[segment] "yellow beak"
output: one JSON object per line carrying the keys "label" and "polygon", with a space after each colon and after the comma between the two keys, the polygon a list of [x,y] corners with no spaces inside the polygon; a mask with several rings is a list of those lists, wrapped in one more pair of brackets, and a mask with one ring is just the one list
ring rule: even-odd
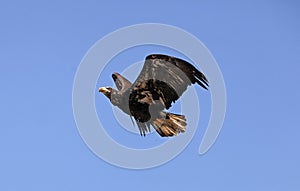
{"label": "yellow beak", "polygon": [[100,87],[99,90],[99,92],[104,93],[106,93],[110,91],[108,89],[104,87]]}

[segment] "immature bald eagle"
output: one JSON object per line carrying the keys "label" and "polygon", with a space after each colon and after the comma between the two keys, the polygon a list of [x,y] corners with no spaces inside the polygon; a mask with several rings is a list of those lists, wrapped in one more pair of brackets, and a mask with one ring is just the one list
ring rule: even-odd
{"label": "immature bald eagle", "polygon": [[179,99],[179,98],[187,88],[191,84],[197,83],[205,89],[208,87],[208,81],[203,73],[202,73],[189,63],[181,59],[165,55],[157,54],[153,54],[146,57],[143,68],[136,80],[133,84],[118,73],[113,73],[112,76],[118,90],[116,90],[110,87],[103,87],[99,88],[99,92],[101,92],[107,97],[108,97],[112,104],[118,107],[127,114],[134,118],[138,126],[141,135],[145,136],[146,132],[150,131],[150,125],[152,125],[159,135],[163,137],[168,136],[173,136],[185,131],[187,123],[184,115],[180,115],[167,112],[162,110],[170,108],[172,103]]}

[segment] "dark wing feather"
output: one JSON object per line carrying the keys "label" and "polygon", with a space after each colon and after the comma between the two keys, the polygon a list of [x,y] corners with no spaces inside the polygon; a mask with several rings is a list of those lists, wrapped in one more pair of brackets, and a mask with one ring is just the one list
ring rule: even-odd
{"label": "dark wing feather", "polygon": [[180,69],[189,79],[192,84],[197,83],[205,89],[210,85],[208,85],[208,81],[203,73],[202,73],[191,64],[188,62],[184,60],[178,58],[160,54],[153,54],[146,57],[146,60],[159,60],[164,63],[168,63],[173,65]]}

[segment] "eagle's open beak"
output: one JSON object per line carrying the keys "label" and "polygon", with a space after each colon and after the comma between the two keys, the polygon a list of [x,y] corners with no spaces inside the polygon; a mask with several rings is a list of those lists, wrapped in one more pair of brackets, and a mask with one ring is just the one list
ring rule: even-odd
{"label": "eagle's open beak", "polygon": [[100,87],[99,90],[99,92],[104,93],[108,93],[110,91],[108,89],[104,87]]}
{"label": "eagle's open beak", "polygon": [[107,89],[103,87],[101,87],[100,89],[99,87],[99,92],[103,93],[108,92],[108,89]]}

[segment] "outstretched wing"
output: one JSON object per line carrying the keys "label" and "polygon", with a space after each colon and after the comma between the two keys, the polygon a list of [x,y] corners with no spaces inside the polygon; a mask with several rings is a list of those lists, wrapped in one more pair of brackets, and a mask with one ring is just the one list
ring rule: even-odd
{"label": "outstretched wing", "polygon": [[181,59],[159,54],[154,54],[147,56],[142,70],[130,89],[129,106],[132,116],[139,122],[148,122],[151,118],[154,119],[158,113],[164,109],[168,109],[171,107],[172,103],[179,99],[179,98],[187,88],[190,85],[196,83],[205,89],[208,89],[208,81],[203,73],[202,73],[191,64]]}
{"label": "outstretched wing", "polygon": [[[147,56],[142,70],[140,74],[132,86],[131,94],[147,94],[151,93],[154,100],[162,99],[166,109],[170,109],[172,102],[176,101],[183,93],[189,85],[196,83],[205,89],[209,88],[208,87],[208,81],[203,73],[202,73],[191,64],[181,59],[165,55],[157,54],[154,54]],[[140,101],[141,97],[132,97],[132,101]],[[147,101],[145,97],[145,101]]]}

